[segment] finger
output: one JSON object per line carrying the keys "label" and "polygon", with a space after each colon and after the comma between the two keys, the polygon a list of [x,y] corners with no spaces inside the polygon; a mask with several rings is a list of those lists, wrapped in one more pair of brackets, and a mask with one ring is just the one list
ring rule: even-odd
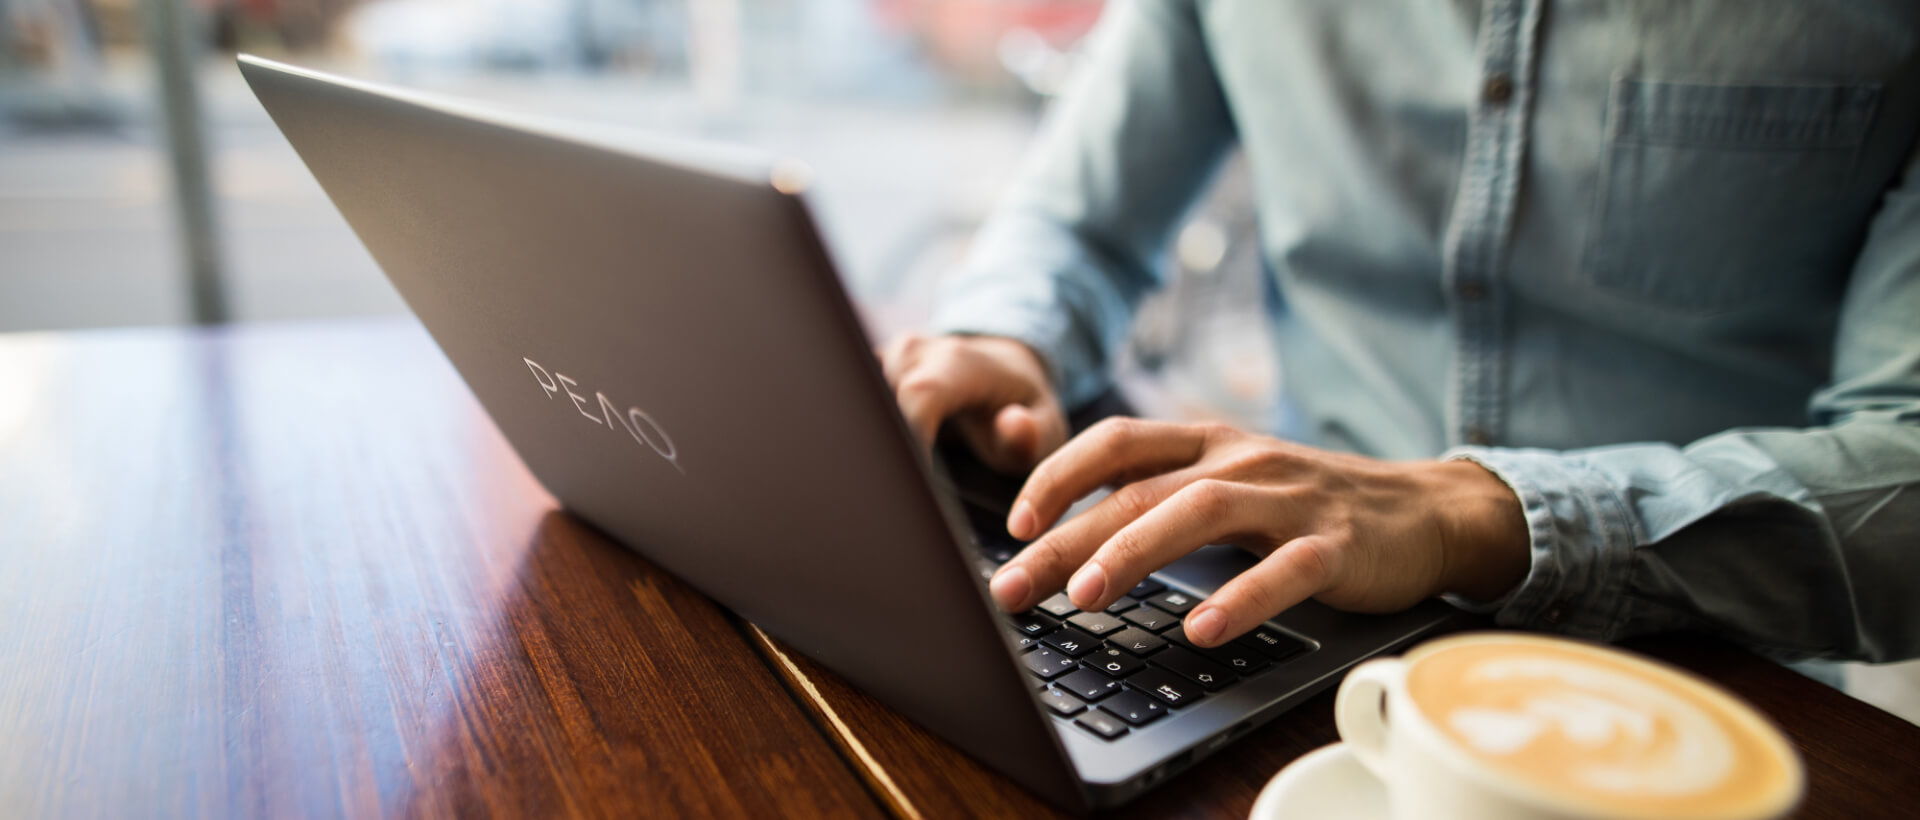
{"label": "finger", "polygon": [[1099,612],[1154,571],[1206,544],[1219,543],[1260,528],[1262,511],[1252,491],[1242,485],[1214,479],[1203,479],[1186,484],[1163,502],[1120,529],[1107,539],[1065,585],[1070,599],[1082,610]]}
{"label": "finger", "polygon": [[1254,566],[1232,579],[1188,614],[1185,620],[1185,634],[1197,645],[1204,647],[1218,646],[1330,587],[1339,572],[1340,554],[1336,541],[1321,535],[1308,535],[1288,542]]}
{"label": "finger", "polygon": [[994,456],[1010,466],[1023,464],[1031,468],[1036,458],[1038,443],[1038,421],[1034,409],[1018,404],[1003,406],[994,416],[992,427],[995,449]]}
{"label": "finger", "polygon": [[881,363],[884,375],[890,385],[897,386],[899,381],[918,359],[924,346],[924,337],[914,334],[904,334],[891,340],[876,351]]}
{"label": "finger", "polygon": [[971,448],[988,467],[1007,474],[1024,474],[1032,468],[1037,457],[1039,423],[1034,410],[1026,405],[1010,404],[1001,406],[996,412],[968,412],[956,418],[958,426]]}
{"label": "finger", "polygon": [[895,389],[902,412],[922,444],[930,447],[946,419],[958,417],[963,429],[970,426],[977,428],[970,438],[983,439],[982,426],[989,423],[972,418],[988,419],[1002,406],[1020,399],[1008,393],[1015,388],[982,354],[958,345],[921,345],[911,368],[903,373]]}
{"label": "finger", "polygon": [[895,388],[896,398],[903,416],[923,447],[931,447],[941,424],[960,400],[956,395],[958,389],[951,378],[924,366],[917,367],[902,377]]}
{"label": "finger", "polygon": [[1066,415],[1050,392],[1032,408],[1036,423],[1035,446],[1030,459],[1024,467],[1023,472],[1030,471],[1040,461],[1055,452],[1065,444],[1070,434]]}
{"label": "finger", "polygon": [[1030,544],[1004,566],[990,584],[990,590],[999,604],[1009,612],[1023,611],[1062,588],[1068,579],[1097,549],[1117,532],[1158,505],[1192,479],[1184,474],[1173,473],[1126,485],[1084,512]]}
{"label": "finger", "polygon": [[1103,420],[1067,442],[1037,466],[1016,499],[1009,516],[1008,530],[1015,538],[1030,539],[1037,537],[1075,502],[1099,488],[1137,475],[1159,473],[1194,463],[1205,450],[1206,427],[1116,417]]}

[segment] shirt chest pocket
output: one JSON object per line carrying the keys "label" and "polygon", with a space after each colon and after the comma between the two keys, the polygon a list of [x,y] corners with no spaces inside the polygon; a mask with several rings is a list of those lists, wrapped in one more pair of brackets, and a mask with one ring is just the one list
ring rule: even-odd
{"label": "shirt chest pocket", "polygon": [[1614,81],[1608,106],[1606,151],[1600,170],[1597,223],[1583,261],[1583,273],[1593,286],[1639,303],[1688,311],[1713,311],[1806,298],[1846,275],[1866,208],[1849,176],[1880,99],[1879,87],[1859,85],[1744,85],[1665,82],[1621,78]]}

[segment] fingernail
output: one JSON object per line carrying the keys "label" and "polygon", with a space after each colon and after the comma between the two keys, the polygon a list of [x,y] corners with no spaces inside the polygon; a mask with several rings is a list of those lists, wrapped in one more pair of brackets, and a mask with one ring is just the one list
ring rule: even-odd
{"label": "fingernail", "polygon": [[1075,605],[1085,609],[1091,609],[1093,605],[1105,591],[1106,577],[1103,569],[1099,564],[1090,562],[1084,566],[1073,576],[1068,585],[1068,595]]}
{"label": "fingernail", "polygon": [[1034,527],[1034,517],[1030,504],[1023,499],[1015,503],[1008,520],[1008,528],[1009,534],[1016,538],[1024,540],[1031,540],[1030,530]]}
{"label": "fingernail", "polygon": [[1219,640],[1225,627],[1225,617],[1216,609],[1209,608],[1202,610],[1189,619],[1185,633],[1191,638],[1200,643],[1211,645]]}
{"label": "fingernail", "polygon": [[1032,585],[1030,575],[1022,566],[1005,567],[993,577],[989,585],[990,593],[1003,610],[1011,612],[1021,611],[1021,606],[1031,593]]}

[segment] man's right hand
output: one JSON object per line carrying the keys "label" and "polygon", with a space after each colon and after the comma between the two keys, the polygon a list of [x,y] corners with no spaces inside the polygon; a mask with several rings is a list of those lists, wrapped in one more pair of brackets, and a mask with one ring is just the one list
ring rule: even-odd
{"label": "man's right hand", "polygon": [[951,420],[981,461],[1000,472],[1023,475],[1067,440],[1068,431],[1066,417],[1039,356],[1023,343],[1005,337],[948,335],[929,337],[910,333],[892,340],[879,352],[883,367],[905,417],[922,444],[930,448],[943,423]]}

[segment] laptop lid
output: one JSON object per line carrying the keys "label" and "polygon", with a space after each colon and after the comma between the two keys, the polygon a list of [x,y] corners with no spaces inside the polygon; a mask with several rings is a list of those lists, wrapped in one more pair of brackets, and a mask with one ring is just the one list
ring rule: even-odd
{"label": "laptop lid", "polygon": [[745,156],[609,147],[466,106],[242,56],[239,69],[275,122],[537,479],[571,512],[1049,801],[1079,811],[1087,795],[1012,656],[959,528],[964,521],[952,499],[932,488],[933,468],[904,423],[802,200],[771,184],[771,165]]}

